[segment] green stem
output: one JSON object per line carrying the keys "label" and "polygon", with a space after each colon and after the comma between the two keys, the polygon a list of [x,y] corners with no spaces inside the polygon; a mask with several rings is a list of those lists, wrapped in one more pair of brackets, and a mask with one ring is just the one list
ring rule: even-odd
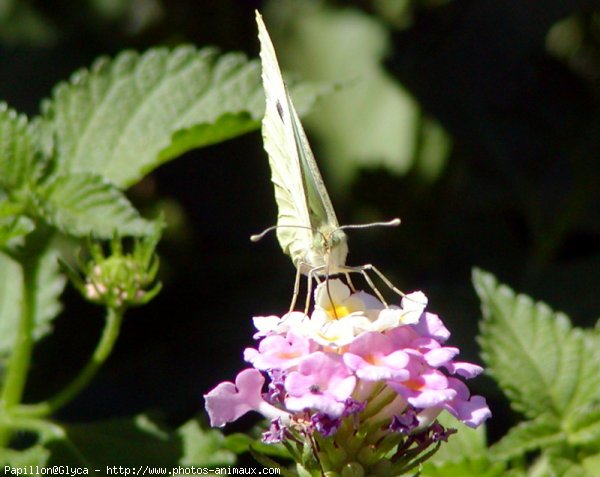
{"label": "green stem", "polygon": [[[26,382],[27,374],[29,368],[33,346],[33,335],[34,319],[36,311],[36,284],[39,268],[39,256],[35,257],[25,258],[21,261],[22,269],[22,291],[21,310],[14,347],[7,368],[6,376],[1,395],[1,406],[2,414],[9,413],[14,406],[18,405],[22,398]],[[10,439],[11,431],[3,425],[0,429],[0,446],[5,447]]]}
{"label": "green stem", "polygon": [[18,325],[17,334],[14,350],[9,362],[4,386],[2,392],[2,405],[4,410],[7,410],[20,402],[25,387],[26,377],[30,362],[33,343],[32,328],[33,330],[36,303],[35,302],[36,282],[38,271],[38,260],[25,260],[22,265],[22,293],[21,314]]}
{"label": "green stem", "polygon": [[12,409],[11,414],[17,416],[40,417],[50,415],[65,405],[78,395],[90,382],[111,353],[119,334],[121,324],[124,312],[124,308],[108,308],[105,325],[102,335],[90,359],[80,372],[66,387],[50,398],[45,401],[36,404],[20,405]]}

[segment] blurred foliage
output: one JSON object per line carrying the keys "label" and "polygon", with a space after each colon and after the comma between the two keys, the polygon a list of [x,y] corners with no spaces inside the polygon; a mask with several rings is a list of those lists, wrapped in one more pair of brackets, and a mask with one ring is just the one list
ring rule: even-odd
{"label": "blurred foliage", "polygon": [[424,115],[416,100],[396,81],[385,72],[381,60],[390,48],[388,32],[383,24],[353,8],[332,8],[320,2],[274,0],[268,3],[267,15],[272,21],[275,39],[284,67],[296,72],[302,77],[317,80],[329,81],[339,84],[338,92],[323,100],[306,122],[312,129],[320,145],[325,164],[333,178],[332,187],[343,191],[361,169],[382,166],[398,174],[403,174],[413,167],[423,178],[434,179],[441,173],[449,148],[449,139],[437,123]]}
{"label": "blurred foliage", "polygon": [[[472,265],[481,265],[518,289],[565,309],[577,325],[592,324],[599,311],[600,256],[599,157],[600,153],[600,2],[594,0],[527,2],[507,0],[366,0],[307,2],[268,1],[120,0],[66,1],[3,0],[0,4],[0,97],[19,110],[36,113],[41,98],[49,96],[52,85],[101,54],[188,42],[257,54],[253,9],[265,10],[282,62],[300,76],[334,81],[338,90],[321,103],[306,123],[341,222],[352,223],[401,216],[404,225],[398,230],[354,231],[350,238],[350,263],[376,263],[400,288],[427,290],[432,310],[441,314],[453,331],[452,343],[470,349],[465,358],[473,357],[478,307],[468,278]],[[251,334],[250,316],[285,310],[294,278],[292,267],[273,241],[251,246],[246,237],[276,220],[268,167],[257,133],[189,155],[177,163],[166,165],[129,191],[130,198],[142,209],[153,210],[161,203],[169,203],[166,223],[177,223],[160,246],[165,286],[153,309],[137,314],[124,325],[121,343],[94,387],[63,411],[66,419],[84,420],[161,408],[179,425],[200,407],[200,395],[240,365],[240,351]],[[56,334],[37,351],[33,373],[42,386],[28,388],[29,400],[47,395],[84,360],[98,331],[95,313],[82,304],[79,311],[56,321]],[[479,392],[489,398],[496,417],[492,422],[492,438],[514,418],[490,382],[481,379]],[[78,302],[68,290],[67,301]]]}

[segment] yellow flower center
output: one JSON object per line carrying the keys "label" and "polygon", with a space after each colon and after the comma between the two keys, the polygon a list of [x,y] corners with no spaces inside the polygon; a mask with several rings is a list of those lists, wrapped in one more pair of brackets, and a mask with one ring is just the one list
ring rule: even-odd
{"label": "yellow flower center", "polygon": [[342,318],[350,314],[352,312],[346,306],[342,305],[335,305],[337,306],[328,307],[327,310],[326,310],[331,319],[335,319],[334,320]]}

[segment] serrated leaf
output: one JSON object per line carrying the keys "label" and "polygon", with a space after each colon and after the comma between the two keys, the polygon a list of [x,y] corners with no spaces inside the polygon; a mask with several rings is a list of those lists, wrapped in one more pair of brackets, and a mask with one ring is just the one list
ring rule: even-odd
{"label": "serrated leaf", "polygon": [[[189,46],[182,46],[172,50],[157,48],[141,54],[131,51],[123,52],[113,60],[105,58],[96,61],[90,70],[81,70],[55,89],[52,98],[43,105],[43,117],[55,137],[59,169],[64,172],[83,171],[103,175],[120,187],[129,186],[160,164],[193,147],[198,147],[241,134],[258,127],[264,108],[264,100],[259,63],[236,53],[220,55],[213,49],[198,50]],[[300,102],[300,109],[306,109],[307,102]]]}
{"label": "serrated leaf", "polygon": [[0,186],[6,189],[10,194],[12,190],[20,188],[28,182],[33,180],[36,163],[40,159],[32,130],[26,116],[17,114],[14,110],[8,108],[5,103],[0,103]]}
{"label": "serrated leaf", "polygon": [[569,415],[591,400],[597,399],[600,393],[600,350],[592,335],[572,327],[566,315],[553,311],[544,303],[536,302],[524,295],[516,295],[508,286],[500,285],[491,274],[476,270],[473,274],[473,282],[481,300],[484,319],[481,323],[480,341],[488,371],[493,376],[510,399],[514,408],[533,418],[548,413],[560,418]]}
{"label": "serrated leaf", "polygon": [[34,230],[35,226],[34,222],[26,216],[0,217],[0,249],[6,249],[11,246],[20,241],[28,234]]}
{"label": "serrated leaf", "polygon": [[573,460],[559,453],[557,454],[544,454],[532,467],[528,473],[529,477],[595,477],[599,474],[593,471],[591,472],[586,469],[584,463],[579,459]]}
{"label": "serrated leaf", "polygon": [[490,449],[492,455],[500,459],[511,459],[523,455],[528,452],[538,449],[542,449],[566,442],[567,436],[560,428],[560,424],[555,417],[548,415],[540,417],[533,421],[529,421],[523,422],[514,427],[498,442]]}
{"label": "serrated leaf", "polygon": [[[17,326],[20,315],[22,291],[22,272],[19,264],[0,252],[0,361],[10,354],[16,338]],[[39,273],[37,278],[36,311],[34,320],[35,324],[33,332],[34,339],[39,340],[51,330],[51,322],[58,314],[62,308],[59,297],[65,287],[65,278],[60,274],[58,260],[58,252],[50,247],[41,258]]]}
{"label": "serrated leaf", "polygon": [[36,211],[43,219],[66,234],[81,237],[92,235],[99,238],[111,238],[117,231],[121,236],[130,235],[136,236],[152,234],[154,228],[151,222],[143,219],[121,191],[115,186],[102,177],[86,173],[76,173],[76,174],[56,176],[48,183],[38,189],[36,199]]}
{"label": "serrated leaf", "polygon": [[590,403],[590,405],[583,407],[566,421],[565,425],[570,445],[586,445],[590,444],[600,447],[600,403]]}
{"label": "serrated leaf", "polygon": [[228,113],[221,116],[215,121],[211,123],[202,123],[186,129],[179,129],[172,137],[171,144],[160,152],[158,156],[158,163],[163,163],[182,154],[187,151],[196,148],[211,145],[234,137],[257,128],[260,123],[257,119],[253,119],[247,111],[242,113],[232,114]]}

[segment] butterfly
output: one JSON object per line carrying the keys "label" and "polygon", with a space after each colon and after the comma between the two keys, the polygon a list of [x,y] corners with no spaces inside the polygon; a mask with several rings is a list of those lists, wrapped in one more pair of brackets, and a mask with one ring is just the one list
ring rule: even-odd
{"label": "butterfly", "polygon": [[365,270],[373,270],[393,289],[402,295],[372,264],[356,267],[347,267],[348,241],[344,229],[367,227],[377,225],[399,225],[400,219],[375,224],[340,226],[303,128],[281,73],[273,45],[261,16],[257,10],[258,37],[261,47],[262,77],[266,100],[266,108],[262,123],[262,132],[264,148],[268,155],[278,212],[277,224],[250,238],[256,242],[269,232],[276,229],[277,238],[284,253],[290,256],[297,270],[292,309],[298,294],[300,274],[308,275],[310,293],[311,279],[342,273],[362,272],[371,287],[376,290]]}

